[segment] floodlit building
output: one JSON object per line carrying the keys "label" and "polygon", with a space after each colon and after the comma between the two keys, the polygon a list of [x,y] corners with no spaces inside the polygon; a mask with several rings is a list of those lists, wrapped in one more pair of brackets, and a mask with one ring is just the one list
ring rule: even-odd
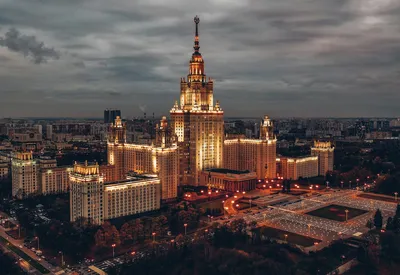
{"label": "floodlit building", "polygon": [[314,156],[318,156],[318,159],[319,175],[324,176],[325,176],[327,171],[331,171],[333,170],[334,158],[334,148],[331,143],[330,141],[314,141],[314,145],[311,149],[311,155]]}
{"label": "floodlit building", "polygon": [[130,171],[132,171],[138,174],[157,174],[160,180],[161,188],[161,199],[164,201],[174,200],[177,196],[177,189],[179,182],[179,153],[175,136],[170,133],[167,122],[166,117],[163,117],[159,125],[157,125],[156,140],[154,144],[150,145],[134,144],[126,142],[126,127],[118,116],[110,130],[107,148],[108,160],[108,164],[114,166],[115,172],[115,178],[118,180],[124,180]]}
{"label": "floodlit building", "polygon": [[110,219],[147,212],[160,209],[161,193],[160,181],[156,175],[143,175],[141,176],[131,177],[131,178],[123,181],[106,183],[104,189],[104,219]]}
{"label": "floodlit building", "polygon": [[247,191],[254,190],[258,181],[256,172],[234,170],[219,168],[221,169],[215,168],[217,169],[209,169],[201,172],[200,181],[200,185],[204,186],[208,186],[209,189],[213,188],[223,190],[235,192],[238,191]]}
{"label": "floodlit building", "polygon": [[69,188],[69,174],[72,170],[72,167],[57,167],[57,163],[55,159],[48,157],[41,157],[38,161],[39,166],[38,177],[38,181],[40,185],[40,193],[45,195],[48,194],[60,193],[64,193],[68,192]]}
{"label": "floodlit building", "polygon": [[195,25],[195,30],[194,51],[191,59],[189,63],[189,73],[186,78],[181,78],[180,87],[180,101],[176,101],[170,112],[172,131],[177,135],[180,152],[180,182],[184,185],[192,185],[197,186],[200,182],[200,174],[203,169],[223,167],[223,148],[224,130],[223,111],[220,106],[218,100],[214,105],[214,83],[212,79],[207,77],[205,73],[204,59],[199,51],[199,35],[198,26],[200,21],[197,15],[194,19]]}
{"label": "floodlit building", "polygon": [[271,179],[276,178],[276,138],[273,132],[273,125],[268,116],[265,116],[260,129],[260,139],[249,139],[238,137],[231,139],[227,138],[224,142],[224,168],[235,170],[247,170],[256,172],[258,179]]}
{"label": "floodlit building", "polygon": [[104,182],[104,179],[100,172],[100,168],[98,164],[89,164],[86,162],[83,164],[75,163],[73,171],[70,175],[70,218],[71,222],[84,218],[94,224],[102,224],[104,220],[142,213],[160,209],[161,193],[160,181],[156,175],[140,175],[134,176],[122,181],[108,182]]}
{"label": "floodlit building", "polygon": [[104,203],[103,199],[104,191],[104,185],[103,176],[100,175],[99,166],[98,164],[89,164],[86,162],[83,164],[75,163],[72,173],[70,175],[70,220],[73,222],[81,218],[87,219],[90,223],[97,224],[102,224],[104,220]]}
{"label": "floodlit building", "polygon": [[33,196],[42,194],[47,195],[45,194],[63,193],[68,192],[69,186],[69,174],[72,170],[72,167],[67,166],[58,168],[56,160],[48,157],[41,157],[38,159],[34,159],[31,152],[14,152],[12,158],[11,164],[12,188],[12,195],[20,199],[29,196]]}
{"label": "floodlit building", "polygon": [[296,180],[300,178],[309,178],[318,176],[319,172],[318,167],[318,156],[308,156],[306,157],[298,157],[294,158],[290,157],[280,157],[276,159],[277,171],[277,176],[285,179],[289,179]]}
{"label": "floodlit building", "polygon": [[13,155],[11,164],[12,182],[12,196],[20,199],[26,197],[24,196],[36,195],[40,193],[40,186],[38,182],[38,174],[39,166],[36,160],[33,159],[32,152],[15,152]]}

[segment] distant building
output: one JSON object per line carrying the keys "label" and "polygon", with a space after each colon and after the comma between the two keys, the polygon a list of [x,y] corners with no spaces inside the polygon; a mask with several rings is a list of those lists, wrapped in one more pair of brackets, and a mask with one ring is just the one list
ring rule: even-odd
{"label": "distant building", "polygon": [[33,196],[43,194],[63,193],[68,191],[69,187],[69,174],[72,170],[71,167],[57,167],[56,160],[48,157],[42,157],[38,159],[34,159],[31,152],[14,152],[11,163],[12,189],[12,195],[20,199],[29,196]]}
{"label": "distant building", "polygon": [[308,178],[315,177],[319,175],[318,162],[318,156],[308,156],[306,157],[298,157],[294,158],[290,157],[280,157],[276,159],[277,171],[277,176],[285,179],[289,179],[296,180],[300,178]]}
{"label": "distant building", "polygon": [[105,123],[109,124],[114,122],[117,117],[121,117],[121,111],[116,109],[108,109],[104,110],[104,123]]}
{"label": "distant building", "polygon": [[72,167],[57,167],[57,163],[55,159],[47,157],[41,157],[38,161],[39,166],[38,177],[38,182],[40,186],[39,192],[44,195],[49,194],[60,193],[64,193],[68,192],[69,188],[69,175],[72,170]]}
{"label": "distant building", "polygon": [[248,139],[239,137],[233,138],[229,138],[224,141],[224,168],[243,171],[243,170],[247,170],[256,172],[258,180],[259,179],[271,178],[270,179],[276,178],[276,138],[273,132],[273,126],[268,116],[265,116],[260,129],[260,139]]}
{"label": "distant building", "polygon": [[85,218],[90,222],[96,224],[102,224],[104,220],[142,213],[160,209],[160,181],[156,175],[146,175],[131,177],[125,180],[105,183],[98,164],[89,164],[86,162],[82,164],[75,163],[74,170],[70,176],[71,187],[70,194],[70,220],[73,222],[81,218]]}
{"label": "distant building", "polygon": [[254,190],[258,181],[256,172],[234,170],[219,168],[214,169],[210,169],[202,171],[200,177],[200,186],[207,186],[211,188],[235,192],[238,191],[247,191]]}
{"label": "distant building", "polygon": [[318,156],[318,163],[319,175],[321,176],[325,176],[327,171],[331,171],[333,170],[334,158],[334,148],[331,143],[332,142],[326,141],[327,142],[321,141],[316,141],[315,140],[314,145],[311,149],[311,155],[314,156]]}

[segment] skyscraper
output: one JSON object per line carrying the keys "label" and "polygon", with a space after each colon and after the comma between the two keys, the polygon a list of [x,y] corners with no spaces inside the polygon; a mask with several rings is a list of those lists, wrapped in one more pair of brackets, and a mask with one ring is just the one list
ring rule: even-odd
{"label": "skyscraper", "polygon": [[218,100],[214,106],[213,89],[213,79],[206,77],[203,58],[199,50],[199,17],[194,17],[195,29],[194,51],[189,64],[189,73],[186,79],[181,77],[180,90],[180,103],[176,101],[170,112],[172,131],[177,135],[180,152],[180,183],[198,186],[200,179],[200,171],[207,168],[218,168],[223,166],[223,146],[224,130],[223,111],[220,106]]}
{"label": "skyscraper", "polygon": [[121,117],[121,111],[116,109],[106,109],[104,112],[104,123],[113,123],[117,116]]}

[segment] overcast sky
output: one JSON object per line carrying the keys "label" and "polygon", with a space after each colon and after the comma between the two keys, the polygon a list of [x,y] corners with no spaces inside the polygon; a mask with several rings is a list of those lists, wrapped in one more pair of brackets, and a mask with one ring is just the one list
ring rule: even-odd
{"label": "overcast sky", "polygon": [[179,95],[179,82],[188,72],[188,63],[192,52],[194,29],[193,17],[197,14],[200,18],[200,51],[204,57],[206,74],[215,79],[214,98],[219,99],[226,116],[261,116],[266,113],[273,117],[305,116],[309,117],[388,116],[400,116],[400,0],[200,0],[0,0],[0,117],[50,116],[87,117],[101,117],[103,109],[108,107],[121,108],[124,117],[141,115],[144,109],[149,114],[166,115]]}

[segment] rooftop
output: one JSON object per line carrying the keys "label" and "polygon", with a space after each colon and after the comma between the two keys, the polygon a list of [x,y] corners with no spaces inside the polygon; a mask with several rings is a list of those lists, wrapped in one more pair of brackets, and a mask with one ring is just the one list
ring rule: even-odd
{"label": "rooftop", "polygon": [[238,170],[234,170],[222,168],[214,168],[206,170],[210,172],[211,172],[227,174],[246,174],[251,172],[248,170],[244,170],[242,171]]}

